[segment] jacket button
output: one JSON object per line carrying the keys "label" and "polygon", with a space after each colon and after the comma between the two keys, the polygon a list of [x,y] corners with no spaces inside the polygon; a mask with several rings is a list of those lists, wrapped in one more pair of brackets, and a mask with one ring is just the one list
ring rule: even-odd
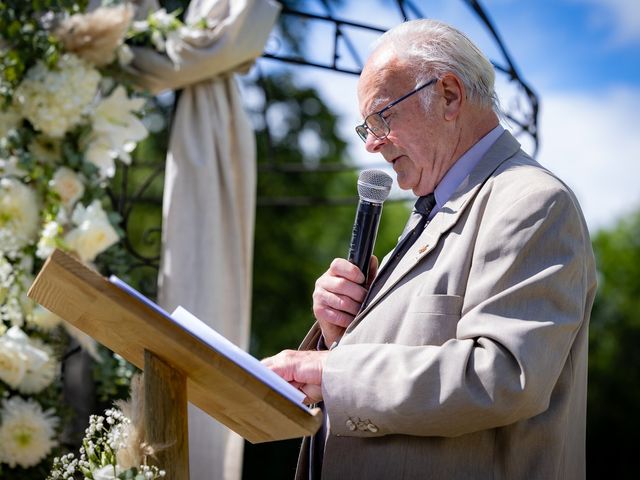
{"label": "jacket button", "polygon": [[378,431],[378,427],[375,425],[371,423],[368,423],[367,428],[370,432],[375,433],[379,432]]}
{"label": "jacket button", "polygon": [[357,428],[355,423],[350,419],[347,419],[345,423],[347,428],[351,431],[355,431],[356,429]]}

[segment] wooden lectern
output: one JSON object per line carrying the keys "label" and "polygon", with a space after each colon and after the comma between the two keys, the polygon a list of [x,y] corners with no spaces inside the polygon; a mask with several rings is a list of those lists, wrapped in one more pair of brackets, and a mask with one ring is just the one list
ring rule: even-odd
{"label": "wooden lectern", "polygon": [[47,260],[27,295],[144,371],[145,393],[145,424],[147,440],[150,444],[166,446],[157,455],[154,461],[161,468],[167,471],[167,478],[174,480],[188,480],[189,474],[187,412],[187,400],[251,442],[255,443],[307,436],[316,432],[323,421],[319,409],[311,409],[297,404],[253,375],[153,308],[115,285],[71,256],[57,249]]}

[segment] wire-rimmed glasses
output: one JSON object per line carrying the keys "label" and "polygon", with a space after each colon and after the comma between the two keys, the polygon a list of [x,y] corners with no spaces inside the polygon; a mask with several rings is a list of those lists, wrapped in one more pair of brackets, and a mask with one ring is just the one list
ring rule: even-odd
{"label": "wire-rimmed glasses", "polygon": [[390,103],[380,110],[367,116],[362,124],[355,127],[356,133],[365,143],[370,131],[376,138],[381,140],[387,137],[390,132],[390,127],[383,115],[386,111],[412,95],[436,82],[438,78],[434,78],[417,87],[413,90]]}

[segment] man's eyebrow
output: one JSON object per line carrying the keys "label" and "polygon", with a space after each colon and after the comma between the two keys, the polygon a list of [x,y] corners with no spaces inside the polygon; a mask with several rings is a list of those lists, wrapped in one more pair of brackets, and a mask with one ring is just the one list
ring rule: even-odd
{"label": "man's eyebrow", "polygon": [[374,111],[378,111],[386,106],[389,102],[385,99],[377,98],[377,99],[373,101],[371,107]]}
{"label": "man's eyebrow", "polygon": [[365,117],[371,114],[378,112],[383,108],[389,103],[386,99],[376,98],[377,99],[373,100],[369,106],[369,110]]}

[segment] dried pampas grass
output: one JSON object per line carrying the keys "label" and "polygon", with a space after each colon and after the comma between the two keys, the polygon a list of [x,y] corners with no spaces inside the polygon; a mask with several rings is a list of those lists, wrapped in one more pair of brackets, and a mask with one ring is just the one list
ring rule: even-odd
{"label": "dried pampas grass", "polygon": [[116,50],[123,40],[133,17],[134,9],[130,4],[123,4],[113,7],[101,7],[88,14],[75,14],[63,22],[55,31],[55,35],[61,42],[65,50],[74,54],[96,66],[102,66],[110,63],[116,59]]}
{"label": "dried pampas grass", "polygon": [[152,456],[159,449],[148,444],[145,440],[144,413],[144,383],[142,374],[137,374],[132,378],[131,385],[131,397],[129,401],[116,401],[116,406],[131,422],[124,427],[123,435],[126,444],[117,450],[116,457],[117,464],[121,466],[124,470],[146,464],[148,456]]}

